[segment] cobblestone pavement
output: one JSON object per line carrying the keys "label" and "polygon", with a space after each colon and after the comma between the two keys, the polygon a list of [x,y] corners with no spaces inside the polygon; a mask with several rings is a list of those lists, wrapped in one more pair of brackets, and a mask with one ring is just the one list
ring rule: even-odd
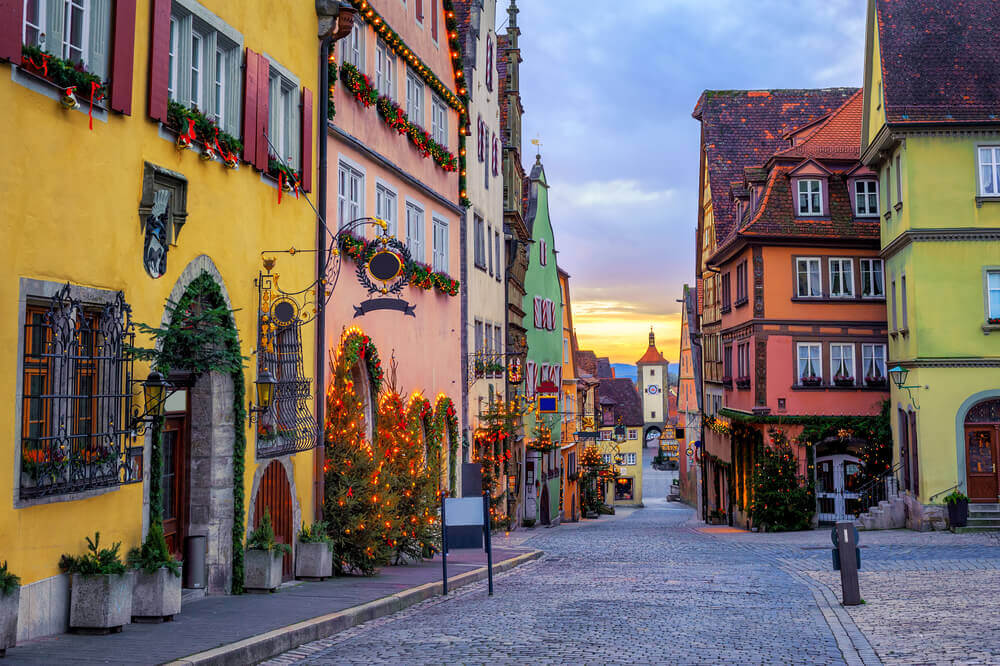
{"label": "cobblestone pavement", "polygon": [[591,521],[517,533],[510,539],[546,551],[542,559],[497,576],[495,597],[487,597],[485,583],[471,585],[446,598],[439,597],[286,653],[270,663],[508,664],[733,663],[855,664],[964,662],[1000,663],[1000,625],[997,621],[1000,550],[995,541],[978,535],[918,534],[910,532],[862,533],[862,593],[868,605],[846,609],[840,606],[839,578],[830,571],[829,530],[777,535],[727,532],[694,521],[691,509],[646,496],[646,507]]}

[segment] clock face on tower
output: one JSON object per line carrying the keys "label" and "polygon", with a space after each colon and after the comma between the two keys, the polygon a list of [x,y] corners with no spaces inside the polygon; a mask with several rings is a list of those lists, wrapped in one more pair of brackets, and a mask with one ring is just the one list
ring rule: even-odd
{"label": "clock face on tower", "polygon": [[647,388],[647,392],[651,395],[655,395],[658,391],[659,390],[657,386],[656,385],[652,385]]}

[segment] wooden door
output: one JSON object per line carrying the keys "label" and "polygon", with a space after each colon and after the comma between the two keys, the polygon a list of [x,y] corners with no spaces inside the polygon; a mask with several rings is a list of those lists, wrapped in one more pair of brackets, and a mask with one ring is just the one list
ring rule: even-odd
{"label": "wooden door", "polygon": [[[293,532],[294,528],[292,517],[292,503],[289,484],[286,473],[280,462],[275,460],[270,463],[265,470],[258,490],[255,508],[254,526],[257,527],[263,519],[265,508],[269,508],[276,539],[279,542],[292,545]],[[290,580],[293,576],[293,562],[292,553],[284,555],[283,562],[283,580]]]}
{"label": "wooden door", "polygon": [[183,540],[186,535],[187,521],[186,517],[187,497],[187,423],[186,415],[182,414],[165,417],[164,426],[161,433],[161,448],[162,466],[161,481],[163,526],[167,544],[173,554],[178,558],[182,557]]}
{"label": "wooden door", "polygon": [[967,482],[968,494],[971,502],[981,502],[996,503],[998,499],[998,482],[997,469],[998,427],[994,425],[966,425],[965,431],[966,437]]}

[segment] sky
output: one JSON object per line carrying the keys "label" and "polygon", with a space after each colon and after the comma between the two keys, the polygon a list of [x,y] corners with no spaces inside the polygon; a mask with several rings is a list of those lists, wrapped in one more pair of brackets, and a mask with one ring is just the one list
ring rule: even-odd
{"label": "sky", "polygon": [[[522,55],[523,155],[526,171],[534,163],[536,148],[530,141],[538,137],[550,192],[550,206],[559,266],[569,273],[574,322],[580,347],[611,357],[612,362],[633,363],[644,353],[651,324],[655,329],[658,349],[672,362],[678,359],[682,284],[693,284],[700,126],[690,115],[703,89],[812,88],[861,85],[866,4],[865,0],[631,0],[615,4],[557,0],[518,0]],[[504,34],[509,0],[498,0],[498,33]]]}

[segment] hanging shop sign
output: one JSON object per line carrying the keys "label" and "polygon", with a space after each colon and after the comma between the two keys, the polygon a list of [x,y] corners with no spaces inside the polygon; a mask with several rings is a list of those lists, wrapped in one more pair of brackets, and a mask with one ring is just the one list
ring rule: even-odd
{"label": "hanging shop sign", "polygon": [[413,267],[410,255],[406,246],[393,236],[381,235],[367,243],[357,265],[356,274],[358,282],[372,297],[358,305],[354,306],[355,312],[354,316],[359,317],[376,310],[396,310],[406,315],[415,317],[415,306],[400,297],[399,293],[409,283],[413,273]]}
{"label": "hanging shop sign", "polygon": [[554,394],[540,394],[538,397],[538,411],[541,413],[556,413],[558,410],[558,395]]}

